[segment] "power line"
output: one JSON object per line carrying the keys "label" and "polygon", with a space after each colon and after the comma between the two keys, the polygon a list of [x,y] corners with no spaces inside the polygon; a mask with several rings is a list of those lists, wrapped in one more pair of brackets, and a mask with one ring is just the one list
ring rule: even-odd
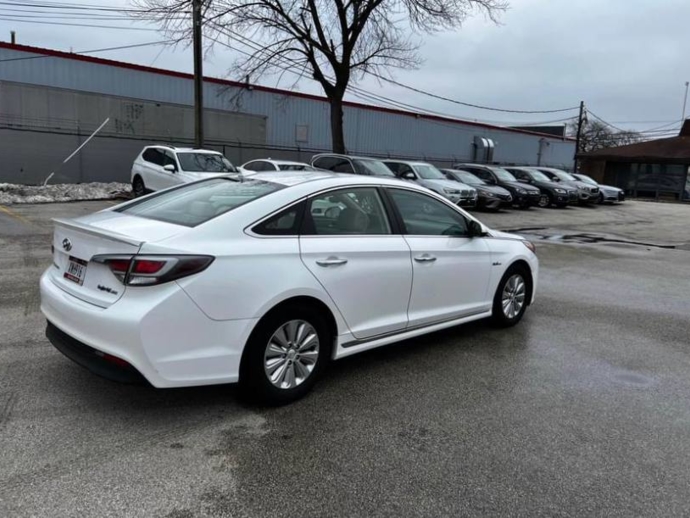
{"label": "power line", "polygon": [[[166,40],[164,41],[160,41],[129,45],[105,48],[88,50],[75,52],[74,54],[87,54],[135,48],[159,45],[164,45],[177,42],[179,40]],[[37,59],[50,58],[55,56],[47,55],[38,55],[36,56],[29,56],[25,57],[4,59],[0,60],[0,63],[17,61]]]}
{"label": "power line", "polygon": [[139,9],[119,8],[96,6],[92,4],[49,4],[45,2],[37,3],[23,1],[21,2],[16,2],[0,1],[0,5],[15,6],[48,9],[75,10],[79,11],[83,10],[94,11],[99,11],[116,12],[120,13],[124,12],[143,13],[147,13],[148,11]]}
{"label": "power line", "polygon": [[484,106],[457,100],[449,98],[410,86],[388,78],[370,71],[369,74],[379,79],[403,88],[431,97],[460,105],[473,108],[508,113],[531,114],[540,114],[557,113],[571,111],[579,109],[579,106],[566,108],[550,110],[520,110],[506,109]]}
{"label": "power line", "polygon": [[50,25],[96,28],[113,29],[137,31],[158,32],[158,30],[153,28],[128,27],[107,25],[85,24],[58,22],[27,20],[9,19],[0,17],[0,20],[5,21],[19,23],[26,23]]}

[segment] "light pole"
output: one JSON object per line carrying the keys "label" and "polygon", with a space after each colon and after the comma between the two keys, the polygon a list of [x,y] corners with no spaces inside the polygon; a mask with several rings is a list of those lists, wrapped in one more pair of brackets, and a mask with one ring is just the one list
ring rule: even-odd
{"label": "light pole", "polygon": [[194,87],[195,143],[195,148],[202,148],[204,144],[203,103],[203,69],[202,46],[202,0],[193,0],[192,4],[193,16],[193,45],[194,67]]}
{"label": "light pole", "polygon": [[681,121],[685,121],[686,109],[688,93],[688,87],[690,86],[690,82],[686,80],[685,85],[685,93],[683,107],[682,117]]}

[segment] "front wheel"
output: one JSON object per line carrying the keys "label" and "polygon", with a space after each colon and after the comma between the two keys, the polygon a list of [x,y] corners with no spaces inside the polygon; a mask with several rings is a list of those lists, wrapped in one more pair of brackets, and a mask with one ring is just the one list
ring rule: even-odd
{"label": "front wheel", "polygon": [[517,267],[508,270],[499,283],[493,302],[492,319],[495,325],[499,327],[509,327],[515,325],[522,319],[528,303],[529,287],[529,278],[523,268]]}
{"label": "front wheel", "polygon": [[132,187],[133,193],[135,197],[140,197],[146,195],[146,190],[145,185],[141,177],[137,176],[132,180]]}
{"label": "front wheel", "polygon": [[241,366],[239,383],[244,394],[255,401],[272,405],[279,405],[289,403],[303,397],[313,386],[320,376],[331,355],[332,337],[325,320],[319,312],[309,307],[295,307],[277,311],[266,316],[257,326],[247,343]]}
{"label": "front wheel", "polygon": [[549,207],[552,203],[550,195],[546,194],[542,194],[539,199],[538,206],[541,208],[545,208]]}

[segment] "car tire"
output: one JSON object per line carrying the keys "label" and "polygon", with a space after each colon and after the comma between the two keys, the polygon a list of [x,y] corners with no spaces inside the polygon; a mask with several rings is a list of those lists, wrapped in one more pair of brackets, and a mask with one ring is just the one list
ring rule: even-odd
{"label": "car tire", "polygon": [[515,266],[508,269],[499,283],[494,298],[492,312],[492,321],[495,326],[503,328],[516,325],[522,318],[529,302],[529,295],[531,292],[531,278],[525,266]]}
{"label": "car tire", "polygon": [[[297,305],[270,312],[257,324],[246,345],[241,364],[239,383],[242,396],[255,403],[277,406],[287,404],[301,398],[309,392],[322,374],[331,357],[333,335],[321,312],[310,306]],[[314,339],[307,339],[312,334],[316,335],[316,348],[314,348]],[[271,375],[276,376],[272,381]]]}
{"label": "car tire", "polygon": [[550,207],[553,203],[553,200],[551,195],[547,193],[541,195],[539,200],[538,205],[541,208],[546,208]]}
{"label": "car tire", "polygon": [[132,191],[135,197],[140,197],[146,195],[146,188],[142,178],[136,175],[132,182]]}
{"label": "car tire", "polygon": [[598,200],[598,204],[604,204],[604,196],[602,192],[600,192],[599,195]]}

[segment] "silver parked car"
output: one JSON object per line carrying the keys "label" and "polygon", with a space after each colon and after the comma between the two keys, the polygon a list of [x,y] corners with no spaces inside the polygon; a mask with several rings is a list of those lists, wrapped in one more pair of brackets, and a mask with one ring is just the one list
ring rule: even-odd
{"label": "silver parked car", "polygon": [[625,200],[625,194],[624,190],[614,186],[604,185],[600,184],[590,177],[586,175],[577,173],[573,173],[574,177],[581,181],[599,187],[599,203],[611,202],[612,203],[621,202]]}
{"label": "silver parked car", "polygon": [[445,175],[437,168],[431,164],[423,162],[396,160],[384,160],[385,165],[390,169],[400,178],[414,182],[435,192],[443,196],[459,206],[464,207],[472,207],[476,206],[478,194],[476,189],[466,184],[456,181],[447,179]]}

